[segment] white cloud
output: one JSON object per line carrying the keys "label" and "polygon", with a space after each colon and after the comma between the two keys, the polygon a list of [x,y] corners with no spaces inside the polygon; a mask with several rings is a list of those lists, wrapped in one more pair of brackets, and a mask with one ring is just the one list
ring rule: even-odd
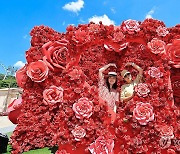
{"label": "white cloud", "polygon": [[62,24],[64,26],[66,24],[64,20]]}
{"label": "white cloud", "polygon": [[115,22],[113,20],[109,19],[109,17],[108,16],[104,14],[103,16],[96,16],[96,15],[90,18],[89,17],[89,22],[91,22],[91,21],[97,24],[99,24],[99,21],[103,21],[101,22],[105,25],[109,25],[113,24],[114,26]]}
{"label": "white cloud", "polygon": [[152,9],[147,13],[145,18],[147,19],[148,18],[154,18],[152,16],[154,13],[155,9],[154,8]]}
{"label": "white cloud", "polygon": [[71,11],[76,13],[81,10],[84,6],[84,1],[83,0],[79,0],[75,2],[70,2],[64,5],[63,8],[65,10]]}
{"label": "white cloud", "polygon": [[21,68],[26,64],[21,61],[17,61],[14,65],[14,67],[19,68]]}

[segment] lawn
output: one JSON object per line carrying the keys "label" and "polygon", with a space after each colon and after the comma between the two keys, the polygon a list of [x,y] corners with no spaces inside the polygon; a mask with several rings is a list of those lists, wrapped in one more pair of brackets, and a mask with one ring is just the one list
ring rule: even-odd
{"label": "lawn", "polygon": [[[48,149],[50,148],[45,147],[47,148],[33,150],[27,151],[29,152],[25,152],[22,154],[51,154],[51,150]],[[12,149],[10,143],[7,148],[7,152],[3,154],[10,154],[10,153]],[[13,132],[9,132],[8,134],[7,132],[8,137],[10,137],[12,133]]]}

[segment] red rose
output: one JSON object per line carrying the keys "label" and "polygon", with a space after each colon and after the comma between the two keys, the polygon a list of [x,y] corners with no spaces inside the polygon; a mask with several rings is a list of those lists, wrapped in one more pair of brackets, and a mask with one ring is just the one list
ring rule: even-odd
{"label": "red rose", "polygon": [[154,120],[153,106],[152,108],[151,104],[147,103],[140,102],[136,104],[136,108],[134,108],[133,113],[133,117],[138,120],[138,121],[141,125],[145,125],[150,121]]}
{"label": "red rose", "polygon": [[138,22],[139,21],[129,19],[129,20],[124,21],[123,24],[122,30],[123,28],[123,30],[128,32],[130,34],[134,34],[136,32],[140,31],[139,25],[140,26]]}
{"label": "red rose", "polygon": [[165,44],[166,46],[165,42],[156,38],[154,38],[150,41],[152,42],[148,42],[148,47],[151,51],[152,53],[156,54],[160,54],[165,53]]}
{"label": "red rose", "polygon": [[25,85],[28,78],[27,74],[26,73],[27,68],[26,65],[20,69],[16,72],[16,80],[19,87],[24,88]]}
{"label": "red rose", "polygon": [[148,73],[151,77],[159,79],[159,78],[163,76],[163,74],[160,70],[159,68],[155,67],[150,67],[148,71]]}
{"label": "red rose", "polygon": [[26,72],[29,77],[30,77],[32,81],[37,82],[41,82],[45,80],[48,76],[48,72],[49,70],[46,64],[46,63],[41,60],[35,62],[31,62],[27,67],[27,72]]}
{"label": "red rose", "polygon": [[69,77],[70,75],[70,80],[73,80],[80,79],[80,78],[83,73],[83,72],[79,67],[75,67],[72,69],[73,70],[69,72],[68,75]]}
{"label": "red rose", "polygon": [[172,126],[163,125],[165,126],[160,126],[160,131],[161,137],[168,138],[172,139],[173,137],[174,139],[173,128]]}
{"label": "red rose", "polygon": [[171,44],[167,44],[166,49],[167,55],[168,55],[170,59],[169,64],[173,64],[171,65],[176,68],[180,68],[180,39],[175,39]]}
{"label": "red rose", "polygon": [[73,104],[73,110],[75,113],[76,118],[81,119],[85,118],[89,118],[92,114],[93,107],[93,103],[92,102],[87,99],[89,98],[82,97],[84,98],[80,98],[78,101],[78,102]]}
{"label": "red rose", "polygon": [[180,97],[180,75],[176,75],[178,76],[172,76],[171,79],[172,87],[173,91],[173,95],[179,97]]}
{"label": "red rose", "polygon": [[84,129],[80,126],[76,126],[75,129],[74,129],[71,131],[73,135],[74,136],[76,141],[80,141],[81,139],[85,137],[86,133],[85,129]]}
{"label": "red rose", "polygon": [[122,41],[125,37],[125,35],[120,31],[116,32],[115,32],[113,36],[113,39],[111,39],[115,42],[118,42]]}
{"label": "red rose", "polygon": [[156,31],[158,35],[159,36],[163,36],[163,37],[167,35],[168,33],[169,35],[169,32],[166,27],[159,26],[156,30]]}
{"label": "red rose", "polygon": [[48,103],[53,104],[54,104],[58,102],[62,102],[63,100],[63,88],[54,86],[53,86],[49,87],[50,88],[44,90],[43,93],[43,102],[46,104],[50,104]]}
{"label": "red rose", "polygon": [[148,94],[150,91],[150,89],[149,89],[147,84],[143,83],[139,83],[135,88],[135,90],[138,96],[143,97],[149,96],[148,95]]}
{"label": "red rose", "polygon": [[42,49],[44,55],[43,59],[47,64],[50,69],[54,71],[61,71],[59,70],[65,69],[67,62],[68,61],[67,58],[69,54],[68,53],[67,45],[68,41],[66,40],[59,40],[61,41],[52,42],[48,42],[42,46],[43,51]]}
{"label": "red rose", "polygon": [[92,154],[113,154],[114,142],[114,140],[112,139],[105,139],[105,137],[101,136],[97,138],[94,143],[91,144],[88,149],[89,149]]}

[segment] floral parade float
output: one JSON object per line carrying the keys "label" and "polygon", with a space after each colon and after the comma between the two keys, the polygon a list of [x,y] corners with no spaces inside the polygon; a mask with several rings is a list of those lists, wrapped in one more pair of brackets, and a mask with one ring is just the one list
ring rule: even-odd
{"label": "floral parade float", "polygon": [[[179,108],[180,96],[180,25],[170,28],[166,28],[164,22],[154,19],[147,19],[142,22],[131,20],[126,20],[119,26],[106,26],[101,23],[97,24],[92,23],[75,26],[68,26],[65,33],[59,33],[48,27],[44,26],[35,26],[30,33],[31,37],[31,47],[26,53],[26,58],[27,62],[25,66],[16,72],[17,83],[23,90],[21,108],[21,114],[18,118],[18,123],[11,137],[12,153],[16,154],[33,149],[58,146],[57,154],[83,154],[87,153],[98,154],[118,154],[141,153],[177,153],[180,149],[178,142],[180,138],[180,112]],[[139,65],[143,70],[143,82],[139,84],[135,87],[135,93],[130,103],[117,102],[117,107],[116,120],[114,124],[110,124],[110,115],[108,112],[106,104],[98,95],[98,74],[99,68],[108,63],[114,63],[118,66],[115,71],[119,74],[124,68],[126,62],[133,62]],[[118,74],[118,90],[124,82]],[[129,69],[135,78],[137,71],[130,67]]]}

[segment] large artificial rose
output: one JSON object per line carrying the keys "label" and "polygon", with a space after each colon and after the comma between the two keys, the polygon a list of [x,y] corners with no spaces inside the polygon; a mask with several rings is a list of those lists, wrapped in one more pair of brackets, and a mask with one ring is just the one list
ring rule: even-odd
{"label": "large artificial rose", "polygon": [[140,102],[136,104],[136,106],[133,111],[133,117],[138,120],[138,121],[141,125],[145,125],[150,121],[154,120],[153,106],[152,108],[151,104],[147,103]]}
{"label": "large artificial rose", "polygon": [[138,96],[140,97],[144,97],[148,96],[148,94],[150,91],[150,89],[149,89],[147,84],[143,83],[139,83],[135,88],[135,90]]}
{"label": "large artificial rose", "polygon": [[53,86],[49,87],[50,88],[44,90],[43,93],[43,102],[46,104],[54,104],[58,102],[62,102],[63,100],[63,88],[54,86]]}
{"label": "large artificial rose", "polygon": [[159,79],[160,78],[164,75],[163,74],[160,70],[159,68],[155,67],[150,67],[148,71],[148,73],[151,77]]}
{"label": "large artificial rose", "polygon": [[82,97],[84,98],[80,98],[77,103],[74,103],[73,106],[73,110],[75,113],[76,118],[81,119],[85,118],[89,118],[92,114],[93,108],[93,104],[92,102],[87,99],[89,98]]}
{"label": "large artificial rose", "polygon": [[158,36],[162,36],[165,37],[168,33],[169,35],[169,32],[166,27],[159,26],[156,30],[156,31],[158,35]]}
{"label": "large artificial rose", "polygon": [[173,127],[171,126],[163,125],[165,126],[161,126],[160,129],[160,133],[161,137],[166,138],[170,138],[170,139],[174,138],[173,129]]}
{"label": "large artificial rose", "polygon": [[16,70],[16,74],[15,77],[16,75],[16,80],[19,87],[24,88],[25,85],[28,78],[27,73],[26,75],[27,67],[26,65],[20,69],[17,71]]}
{"label": "large artificial rose", "polygon": [[27,72],[26,72],[29,77],[30,77],[32,81],[37,82],[41,82],[45,80],[48,76],[48,72],[49,70],[46,64],[46,63],[41,60],[39,60],[35,62],[31,62],[27,67]]}
{"label": "large artificial rose", "polygon": [[50,69],[54,71],[58,71],[57,72],[62,70],[65,69],[66,65],[68,61],[67,58],[69,54],[68,51],[67,47],[68,41],[64,39],[59,41],[54,42],[50,41],[51,42],[48,42],[42,46],[42,50],[44,55],[43,59],[47,64]]}
{"label": "large artificial rose", "polygon": [[101,136],[97,138],[94,143],[91,144],[88,149],[90,150],[91,154],[113,154],[114,142],[114,140],[112,139],[107,139],[103,136]]}
{"label": "large artificial rose", "polygon": [[169,57],[170,58],[169,63],[170,64],[174,67],[176,68],[180,68],[180,39],[176,39],[174,40],[173,41],[173,42],[169,44],[167,44],[166,48],[166,52]]}
{"label": "large artificial rose", "polygon": [[84,127],[78,126],[77,126],[71,131],[76,141],[80,141],[81,139],[85,137],[86,133],[85,129],[82,128]]}
{"label": "large artificial rose", "polygon": [[148,47],[151,51],[152,53],[156,54],[160,54],[165,53],[165,46],[166,46],[165,42],[156,38],[154,38],[150,41],[152,42],[148,42]]}
{"label": "large artificial rose", "polygon": [[171,81],[172,85],[173,93],[174,96],[180,97],[180,74],[178,75],[179,74],[176,75],[171,77]]}
{"label": "large artificial rose", "polygon": [[139,25],[140,26],[138,22],[139,21],[129,19],[129,20],[124,21],[123,23],[124,23],[122,27],[122,29],[130,34],[134,34],[136,32],[140,31]]}

